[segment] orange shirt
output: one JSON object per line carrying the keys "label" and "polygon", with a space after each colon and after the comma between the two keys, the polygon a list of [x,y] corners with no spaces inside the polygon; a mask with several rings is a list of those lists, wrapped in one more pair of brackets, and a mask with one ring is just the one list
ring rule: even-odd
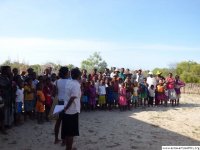
{"label": "orange shirt", "polygon": [[39,99],[37,99],[36,108],[37,112],[44,112],[44,106],[43,102],[45,101],[45,97],[43,92],[41,91],[37,91],[37,97],[39,97]]}
{"label": "orange shirt", "polygon": [[39,91],[39,89],[37,92],[37,96],[40,97],[40,101],[44,102],[45,101],[45,97],[43,91]]}
{"label": "orange shirt", "polygon": [[157,85],[157,90],[159,93],[163,93],[164,91],[164,86],[160,85]]}

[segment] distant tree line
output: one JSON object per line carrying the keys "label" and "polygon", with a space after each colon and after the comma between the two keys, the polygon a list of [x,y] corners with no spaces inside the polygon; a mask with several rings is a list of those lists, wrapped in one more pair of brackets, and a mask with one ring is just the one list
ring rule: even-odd
{"label": "distant tree line", "polygon": [[198,62],[190,61],[182,61],[184,62],[177,63],[175,67],[169,68],[155,68],[153,71],[155,74],[158,70],[162,72],[165,77],[169,72],[171,72],[175,75],[179,75],[182,80],[187,83],[200,83],[200,64],[196,63]]}
{"label": "distant tree line", "polygon": [[[200,83],[200,64],[196,62],[192,61],[185,61],[172,65],[168,68],[157,68],[153,69],[153,73],[156,74],[157,71],[163,72],[162,73],[163,76],[167,76],[169,73],[170,72],[174,74],[175,75],[179,75],[182,80],[187,83]],[[10,68],[17,68],[21,71],[26,71],[29,67],[33,68],[35,72],[39,75],[43,73],[44,73],[45,69],[49,67],[53,68],[52,69],[52,72],[57,73],[61,65],[50,62],[46,63],[42,65],[39,64],[29,65],[25,63],[21,63],[17,61],[6,60],[4,63],[0,64],[0,66],[4,65],[8,65],[12,67]],[[100,72],[104,72],[104,69],[107,68],[107,64],[105,60],[103,60],[99,52],[95,52],[85,60],[84,59],[81,63],[81,69],[86,69],[88,72],[89,73],[95,68]],[[73,64],[67,64],[68,68],[71,69],[75,67]],[[144,74],[147,75],[148,71],[144,71]]]}

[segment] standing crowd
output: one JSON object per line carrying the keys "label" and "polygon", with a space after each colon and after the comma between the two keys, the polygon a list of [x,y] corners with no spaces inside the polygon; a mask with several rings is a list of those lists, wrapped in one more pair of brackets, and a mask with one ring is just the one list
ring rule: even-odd
{"label": "standing crowd", "polygon": [[80,108],[85,111],[104,110],[109,110],[118,109],[122,111],[134,109],[140,107],[144,108],[149,107],[168,106],[169,102],[173,106],[178,106],[181,92],[181,87],[185,86],[177,74],[174,78],[171,72],[167,77],[163,77],[161,72],[158,71],[154,76],[152,72],[149,72],[147,77],[144,76],[141,69],[134,71],[132,74],[129,69],[115,69],[109,70],[107,67],[104,72],[99,72],[95,68],[93,72],[88,74],[84,68],[81,73],[77,67],[69,71],[67,67],[61,67],[58,74],[52,73],[52,69],[50,67],[46,69],[43,75],[37,75],[32,68],[27,69],[27,72],[23,71],[19,75],[19,71],[16,67],[11,70],[11,66],[2,66],[0,76],[0,128],[2,133],[6,134],[6,129],[11,128],[13,124],[19,125],[29,119],[37,119],[38,124],[42,124],[45,120],[49,122],[50,111],[54,106],[54,102],[57,98],[57,105],[64,105],[64,111],[60,113],[55,125],[55,144],[59,142],[58,136],[60,127],[61,125],[61,136],[63,143],[67,145],[67,149],[71,150],[73,141],[73,136],[79,136],[78,125],[78,115],[80,112]]}

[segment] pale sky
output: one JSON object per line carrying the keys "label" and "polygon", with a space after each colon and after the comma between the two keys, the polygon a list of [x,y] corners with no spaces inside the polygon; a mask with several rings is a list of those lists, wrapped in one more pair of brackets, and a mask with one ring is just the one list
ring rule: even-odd
{"label": "pale sky", "polygon": [[15,61],[25,62],[31,64],[42,64],[46,62],[50,62],[59,63],[63,65],[72,64],[76,66],[80,66],[81,61],[88,58],[93,52],[98,51],[109,66],[123,67],[133,69],[152,69],[156,67],[167,67],[171,64],[188,60],[200,62],[200,10],[199,8],[200,4],[199,0],[115,0],[102,0],[98,1],[90,0],[15,0],[0,0],[0,64],[8,59]]}

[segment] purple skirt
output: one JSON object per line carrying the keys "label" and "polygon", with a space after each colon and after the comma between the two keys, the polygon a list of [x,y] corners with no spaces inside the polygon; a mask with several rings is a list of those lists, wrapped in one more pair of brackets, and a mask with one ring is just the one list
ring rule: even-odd
{"label": "purple skirt", "polygon": [[166,97],[165,93],[157,93],[157,99],[158,101],[163,100],[167,99],[166,98]]}

